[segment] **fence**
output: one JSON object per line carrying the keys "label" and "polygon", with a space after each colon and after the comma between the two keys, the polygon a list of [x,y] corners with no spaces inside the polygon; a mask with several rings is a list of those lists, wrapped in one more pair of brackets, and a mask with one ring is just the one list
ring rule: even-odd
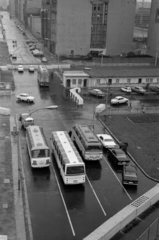
{"label": "fence", "polygon": [[106,115],[121,114],[133,114],[148,113],[159,113],[159,108],[158,106],[154,107],[145,107],[147,106],[143,107],[142,106],[140,107],[128,107],[130,106],[123,108],[121,108],[117,106],[115,107],[106,107],[108,108],[99,115]]}
{"label": "fence", "polygon": [[145,231],[140,235],[138,239],[135,240],[159,240],[159,218],[158,218],[149,226],[150,227],[145,230],[147,231]]}

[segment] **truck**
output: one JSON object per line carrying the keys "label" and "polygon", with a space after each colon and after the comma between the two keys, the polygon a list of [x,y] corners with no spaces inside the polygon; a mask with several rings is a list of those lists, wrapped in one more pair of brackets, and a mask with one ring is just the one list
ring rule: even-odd
{"label": "truck", "polygon": [[49,87],[49,74],[50,76],[49,70],[48,70],[46,65],[39,65],[38,68],[37,78],[39,86],[42,87]]}

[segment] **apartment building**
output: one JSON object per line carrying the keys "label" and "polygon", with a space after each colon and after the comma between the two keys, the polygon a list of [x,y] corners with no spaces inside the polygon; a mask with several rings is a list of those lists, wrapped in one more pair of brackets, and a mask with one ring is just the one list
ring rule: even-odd
{"label": "apartment building", "polygon": [[85,55],[89,53],[90,49],[106,50],[106,54],[115,55],[128,52],[132,50],[134,22],[136,4],[136,0],[87,0],[43,0],[42,3],[41,19],[42,29],[42,36],[46,47],[53,53],[60,55],[65,55],[69,54],[76,55]]}
{"label": "apartment building", "polygon": [[152,0],[151,6],[150,19],[148,33],[147,50],[147,54],[148,54],[156,58],[156,59],[159,58],[159,0]]}

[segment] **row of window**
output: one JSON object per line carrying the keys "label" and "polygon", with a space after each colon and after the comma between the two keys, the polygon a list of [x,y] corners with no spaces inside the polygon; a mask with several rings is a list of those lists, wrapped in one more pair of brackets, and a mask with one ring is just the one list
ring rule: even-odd
{"label": "row of window", "polygon": [[65,173],[65,164],[63,162],[63,157],[59,148],[59,146],[58,146],[56,141],[55,140],[54,138],[53,140],[53,144],[55,148],[57,154],[62,167]]}
{"label": "row of window", "polygon": [[[107,79],[109,80],[103,79],[97,79],[96,82],[98,85],[105,84],[107,84],[107,80],[108,82],[108,84],[113,84],[112,83],[112,79]],[[153,83],[153,78],[146,78],[146,83]],[[138,78],[138,83],[140,83],[138,84],[143,83],[142,80],[142,78]],[[131,83],[131,78],[128,78],[126,79],[128,84]],[[120,83],[120,79],[114,79],[116,80],[116,84],[119,84]],[[157,82],[159,83],[159,78],[157,78]]]}
{"label": "row of window", "polygon": [[104,6],[105,8],[105,12],[109,11],[108,10],[108,5],[106,4],[93,4],[92,9],[92,11],[102,11],[103,9]]}

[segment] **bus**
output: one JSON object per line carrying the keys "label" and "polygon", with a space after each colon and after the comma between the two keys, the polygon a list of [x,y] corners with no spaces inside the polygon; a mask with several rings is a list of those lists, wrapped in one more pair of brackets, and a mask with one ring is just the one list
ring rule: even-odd
{"label": "bus", "polygon": [[71,131],[69,133],[70,137],[77,147],[77,148],[84,159],[85,160],[102,160],[103,156],[103,149],[102,145],[94,133],[88,125],[83,125],[75,124]]}
{"label": "bus", "polygon": [[50,154],[50,150],[45,137],[44,133],[43,128],[36,125],[31,126],[31,125],[26,128],[26,139],[29,155],[32,169],[33,168],[38,168],[49,167],[50,165],[51,159]]}
{"label": "bus", "polygon": [[39,65],[38,68],[37,78],[39,86],[42,87],[49,87],[49,71],[45,65]]}
{"label": "bus", "polygon": [[54,131],[53,133],[52,131],[51,143],[52,151],[58,166],[62,178],[64,182],[64,184],[68,185],[79,184],[85,183],[85,165],[76,148],[71,140],[71,139],[66,131]]}

